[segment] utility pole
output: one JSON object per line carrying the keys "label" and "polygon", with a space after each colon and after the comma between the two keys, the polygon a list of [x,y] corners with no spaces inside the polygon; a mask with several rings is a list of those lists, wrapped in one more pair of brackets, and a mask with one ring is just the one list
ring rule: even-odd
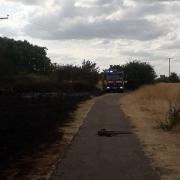
{"label": "utility pole", "polygon": [[171,59],[173,58],[169,58],[169,77],[170,79],[171,71]]}

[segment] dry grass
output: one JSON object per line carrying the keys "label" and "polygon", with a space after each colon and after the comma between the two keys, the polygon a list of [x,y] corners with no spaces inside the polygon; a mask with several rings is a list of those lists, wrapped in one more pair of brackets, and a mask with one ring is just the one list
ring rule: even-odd
{"label": "dry grass", "polygon": [[162,179],[168,179],[172,180],[180,178],[180,140],[179,142],[180,134],[180,125],[176,126],[173,130],[168,132],[161,129],[160,126],[161,123],[166,121],[169,108],[169,102],[178,104],[178,100],[180,96],[180,84],[167,84],[163,83],[159,84],[150,86],[145,86],[125,96],[121,100],[121,106],[126,115],[129,116],[132,127],[134,127],[134,131],[137,135],[144,146],[145,153],[152,159],[152,163],[157,170],[161,173]]}
{"label": "dry grass", "polygon": [[170,102],[171,103],[180,105],[178,101],[180,96],[180,84],[168,84],[162,83],[152,86],[145,86],[143,87],[131,94],[127,97],[125,98],[128,100],[141,111],[142,110],[144,111],[152,117],[152,120],[156,122],[157,124],[158,125],[164,121],[166,120],[169,109]]}

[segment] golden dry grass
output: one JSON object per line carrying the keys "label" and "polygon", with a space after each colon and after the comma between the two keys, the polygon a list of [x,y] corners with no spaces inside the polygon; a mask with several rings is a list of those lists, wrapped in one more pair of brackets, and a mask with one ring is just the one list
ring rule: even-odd
{"label": "golden dry grass", "polygon": [[161,83],[161,84],[146,86],[145,86],[134,92],[127,97],[126,96],[126,101],[129,101],[130,105],[132,102],[135,107],[136,105],[136,108],[139,108],[139,111],[144,111],[152,117],[151,120],[155,121],[157,124],[158,125],[162,122],[166,120],[168,111],[169,111],[169,107],[170,103],[177,104],[179,105],[180,91],[180,84],[166,83]]}
{"label": "golden dry grass", "polygon": [[124,96],[120,101],[121,107],[124,112],[129,118],[131,124],[134,129],[134,131],[141,142],[147,155],[152,161],[152,165],[159,171],[161,175],[161,179],[166,180],[174,180],[180,178],[180,125],[179,125],[169,132],[165,131],[160,128],[160,123],[166,120],[169,107],[169,102],[176,103],[180,95],[180,84],[168,84],[163,83],[155,85],[145,86],[135,91]]}

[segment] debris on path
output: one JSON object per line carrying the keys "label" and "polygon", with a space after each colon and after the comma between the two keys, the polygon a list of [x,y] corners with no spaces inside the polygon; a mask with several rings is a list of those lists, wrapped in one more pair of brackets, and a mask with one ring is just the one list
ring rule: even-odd
{"label": "debris on path", "polygon": [[100,136],[104,136],[109,137],[121,135],[126,134],[132,134],[132,132],[128,131],[114,131],[103,129],[102,129],[98,131],[98,135]]}

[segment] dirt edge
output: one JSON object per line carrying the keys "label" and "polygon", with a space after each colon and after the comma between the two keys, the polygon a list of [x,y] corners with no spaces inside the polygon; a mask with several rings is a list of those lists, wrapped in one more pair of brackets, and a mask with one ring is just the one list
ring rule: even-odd
{"label": "dirt edge", "polygon": [[96,98],[97,97],[91,97],[91,99],[79,104],[77,110],[73,113],[72,114],[73,119],[70,123],[66,124],[66,126],[60,128],[60,132],[61,130],[64,134],[62,138],[61,142],[63,145],[63,149],[59,156],[57,160],[53,165],[46,178],[47,180],[50,179],[50,178],[57,166],[61,161],[65,153],[67,148],[71,143],[73,139],[78,132],[83,123],[84,120],[89,112],[93,106],[95,102]]}

